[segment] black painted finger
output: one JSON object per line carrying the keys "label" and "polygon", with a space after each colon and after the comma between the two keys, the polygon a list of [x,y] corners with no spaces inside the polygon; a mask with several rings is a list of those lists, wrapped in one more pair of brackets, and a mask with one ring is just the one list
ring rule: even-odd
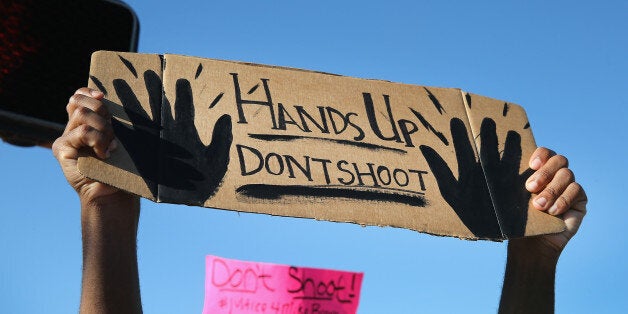
{"label": "black painted finger", "polygon": [[507,136],[501,161],[502,176],[509,178],[516,178],[519,174],[519,170],[521,162],[522,155],[521,140],[521,136],[517,132],[513,131],[509,131]]}
{"label": "black painted finger", "polygon": [[127,82],[121,79],[114,79],[113,84],[114,88],[123,106],[125,111],[132,123],[134,127],[139,128],[139,127],[148,128],[158,128],[159,124],[154,123],[150,118],[147,113],[142,107],[137,97]]}
{"label": "black painted finger", "polygon": [[490,118],[486,118],[482,121],[480,134],[481,142],[480,155],[481,153],[482,163],[486,169],[493,169],[497,167],[500,163],[499,159],[498,142],[496,131],[496,126],[494,121]]}
{"label": "black painted finger", "polygon": [[[562,193],[551,206],[547,212],[553,215],[559,215],[564,213],[568,210],[572,208],[576,210],[586,212],[586,197],[582,188],[577,182],[571,182],[565,189]],[[584,206],[582,203],[578,204],[578,202],[582,202],[584,199]]]}
{"label": "black painted finger", "polygon": [[174,127],[174,118],[172,114],[172,111],[170,103],[167,98],[163,95],[161,113],[162,123],[162,127],[165,129]]}
{"label": "black painted finger", "polygon": [[144,72],[144,78],[145,84],[149,99],[149,103],[153,119],[152,120],[160,124],[162,120],[161,118],[162,112],[161,114],[162,99],[163,95],[162,90],[162,84],[161,79],[158,74],[151,70],[147,70],[149,71]]}
{"label": "black painted finger", "polygon": [[560,168],[556,173],[551,181],[545,187],[535,198],[533,202],[535,207],[538,209],[543,210],[550,208],[555,202],[564,192],[567,187],[574,181],[574,176],[572,171],[567,168]]}
{"label": "black painted finger", "polygon": [[[451,131],[457,158],[458,166],[458,172],[461,177],[468,171],[473,168],[476,163],[476,159],[472,144],[463,121],[457,118],[453,118],[450,123]],[[448,166],[447,171],[451,172]]]}
{"label": "black painted finger", "polygon": [[544,147],[540,147],[535,150],[535,151],[531,156],[530,158],[529,165],[531,169],[536,170],[540,169],[552,156],[557,155],[554,151]]}
{"label": "black painted finger", "polygon": [[232,133],[232,124],[231,117],[225,114],[220,117],[216,123],[212,135],[211,143],[207,147],[207,153],[209,158],[211,155],[215,163],[217,163],[218,167],[224,167],[226,172],[226,166],[228,163],[229,157],[229,153],[233,138]]}
{"label": "black painted finger", "polygon": [[132,126],[114,119],[112,119],[112,126],[117,137],[128,153],[141,177],[143,178],[152,194],[155,198],[157,196],[159,175],[159,159],[154,156],[157,152],[161,153],[161,146],[159,142],[159,131],[156,129],[136,126]]}
{"label": "black painted finger", "polygon": [[188,80],[184,79],[178,79],[176,83],[175,117],[175,121],[179,126],[187,129],[189,128],[194,129],[194,132],[196,132],[194,124],[194,118],[195,114],[193,102],[193,98],[191,86]]}
{"label": "black painted finger", "polygon": [[428,164],[433,174],[437,181],[440,190],[443,197],[447,200],[448,197],[452,197],[456,193],[457,187],[457,182],[451,170],[445,162],[437,152],[430,147],[421,144],[420,149]]}
{"label": "black painted finger", "polygon": [[553,178],[556,173],[559,169],[568,167],[568,160],[564,156],[560,155],[556,155],[552,157],[539,169],[529,178],[526,184],[526,188],[531,192],[536,193],[542,191],[545,187]]}

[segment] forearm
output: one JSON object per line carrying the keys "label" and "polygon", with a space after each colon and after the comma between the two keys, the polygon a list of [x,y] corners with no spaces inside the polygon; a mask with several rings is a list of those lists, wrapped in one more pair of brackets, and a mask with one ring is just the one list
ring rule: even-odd
{"label": "forearm", "polygon": [[82,201],[82,211],[81,215],[83,246],[83,269],[81,303],[80,309],[81,313],[141,313],[141,303],[136,249],[137,229],[139,217],[139,198],[121,194],[115,197],[108,198],[106,204],[96,201],[90,202]]}
{"label": "forearm", "polygon": [[555,250],[543,248],[534,241],[543,241],[540,239],[530,238],[528,239],[518,239],[509,241],[507,262],[503,287],[499,310],[499,313],[554,313],[554,288],[556,267],[559,255]]}

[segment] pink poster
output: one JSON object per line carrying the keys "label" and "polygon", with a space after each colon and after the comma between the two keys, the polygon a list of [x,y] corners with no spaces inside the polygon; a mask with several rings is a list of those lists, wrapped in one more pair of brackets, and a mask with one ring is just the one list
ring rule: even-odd
{"label": "pink poster", "polygon": [[356,314],[358,306],[363,273],[291,266],[285,265],[234,260],[208,255],[206,259],[206,270],[204,314],[214,314],[227,313],[231,314],[250,313],[291,314]]}

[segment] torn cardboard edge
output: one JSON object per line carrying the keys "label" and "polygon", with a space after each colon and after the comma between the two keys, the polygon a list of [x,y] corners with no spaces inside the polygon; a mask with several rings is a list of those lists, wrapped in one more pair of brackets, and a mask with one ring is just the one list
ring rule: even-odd
{"label": "torn cardboard edge", "polygon": [[[521,181],[527,167],[527,158],[536,147],[523,109],[519,106],[454,89],[426,87],[375,80],[359,79],[307,70],[171,55],[151,55],[97,51],[93,56],[89,85],[106,93],[105,102],[114,117],[114,129],[123,146],[105,162],[92,158],[79,158],[79,170],[87,176],[157,202],[175,203],[249,212],[371,225],[400,227],[431,234],[463,238],[500,240],[513,237],[559,232],[565,229],[561,220],[533,209]],[[393,181],[402,178],[415,181],[395,186]]]}

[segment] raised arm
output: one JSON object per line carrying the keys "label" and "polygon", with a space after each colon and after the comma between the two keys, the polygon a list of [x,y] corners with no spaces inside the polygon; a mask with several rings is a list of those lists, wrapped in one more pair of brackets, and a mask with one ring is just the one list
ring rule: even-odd
{"label": "raised arm", "polygon": [[546,148],[537,148],[530,160],[530,167],[536,171],[526,183],[526,187],[530,192],[539,194],[533,199],[533,205],[537,209],[562,218],[566,225],[566,229],[563,233],[510,240],[508,244],[508,255],[499,313],[554,313],[554,287],[556,266],[560,255],[567,243],[576,233],[586,213],[587,198],[583,189],[575,180],[574,174],[568,167],[568,160]]}
{"label": "raised arm", "polygon": [[78,171],[77,160],[80,150],[86,150],[103,159],[108,158],[111,151],[116,150],[117,142],[114,138],[109,113],[101,101],[104,96],[101,92],[82,87],[71,97],[67,106],[69,121],[62,136],[53,143],[53,152],[58,161],[67,180],[76,191],[80,199],[83,249],[83,269],[80,313],[142,313],[139,285],[136,248],[136,238],[139,216],[139,198],[110,186],[88,179]]}

